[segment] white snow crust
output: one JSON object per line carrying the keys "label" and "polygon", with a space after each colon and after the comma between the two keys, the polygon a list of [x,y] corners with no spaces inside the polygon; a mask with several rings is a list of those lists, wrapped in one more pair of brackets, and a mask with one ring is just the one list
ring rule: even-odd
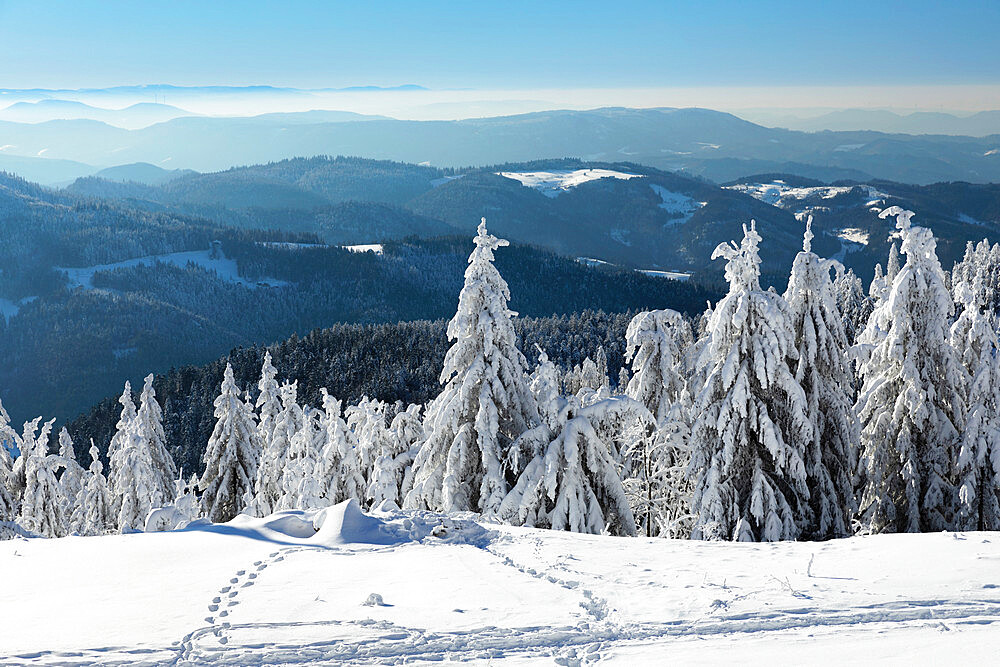
{"label": "white snow crust", "polygon": [[173,532],[0,541],[0,568],[9,574],[0,588],[0,662],[13,665],[90,664],[333,664],[463,662],[482,664],[661,664],[667,655],[672,664],[808,664],[893,662],[897,664],[989,664],[1000,635],[1000,540],[992,533],[901,534],[851,538],[820,543],[724,543],[596,536],[483,524],[472,516],[393,510],[366,515],[351,501],[326,509],[282,512],[259,520],[241,516],[226,524],[197,523]]}

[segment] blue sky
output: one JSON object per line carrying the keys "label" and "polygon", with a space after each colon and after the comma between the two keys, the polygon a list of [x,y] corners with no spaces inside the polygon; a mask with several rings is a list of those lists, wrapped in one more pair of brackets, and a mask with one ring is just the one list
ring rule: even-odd
{"label": "blue sky", "polygon": [[87,87],[149,83],[332,87],[413,83],[435,88],[538,88],[715,86],[1000,84],[1000,2],[877,2],[746,2],[510,1],[485,3],[424,1],[284,2],[141,1],[137,2],[29,2],[0,0],[0,88]]}

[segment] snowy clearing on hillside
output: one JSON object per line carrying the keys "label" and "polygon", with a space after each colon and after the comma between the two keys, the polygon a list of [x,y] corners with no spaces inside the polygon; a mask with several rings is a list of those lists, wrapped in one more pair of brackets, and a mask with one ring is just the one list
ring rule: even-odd
{"label": "snowy clearing on hillside", "polygon": [[835,233],[838,238],[854,243],[862,245],[868,245],[869,241],[869,234],[867,231],[857,228],[843,228],[845,229],[835,230]]}
{"label": "snowy clearing on hillside", "polygon": [[678,218],[670,221],[668,225],[682,224],[690,220],[695,211],[705,206],[707,202],[699,202],[684,194],[671,191],[659,185],[653,184],[649,185],[657,194],[661,198],[661,202],[658,206],[663,209],[675,214],[680,214]]}
{"label": "snowy clearing on hillside", "polygon": [[690,274],[686,273],[670,271],[652,270],[638,270],[639,272],[649,276],[664,278],[682,281],[686,281],[690,278]]}
{"label": "snowy clearing on hillside", "polygon": [[348,245],[342,246],[340,247],[349,251],[357,253],[371,252],[377,255],[382,255],[384,251],[384,248],[382,244],[360,244],[358,245]]}
{"label": "snowy clearing on hillside", "polygon": [[739,664],[869,662],[986,664],[1000,638],[1000,541],[992,533],[941,533],[858,537],[821,543],[723,543],[595,536],[477,523],[472,515],[453,516],[395,510],[364,515],[353,501],[322,510],[282,512],[260,520],[241,516],[226,524],[199,523],[180,531],[103,537],[13,540],[0,543],[0,567],[19,573],[0,586],[0,609],[17,610],[5,616],[0,648],[5,664],[309,664],[496,661],[518,664],[661,663],[713,663],[738,657]]}
{"label": "snowy clearing on hillside", "polygon": [[282,286],[289,285],[286,281],[270,278],[264,278],[258,281],[249,281],[239,276],[237,262],[211,250],[199,250],[147,256],[114,263],[80,268],[56,267],[56,270],[67,274],[70,288],[81,287],[87,290],[95,289],[92,281],[94,276],[98,272],[112,271],[119,268],[128,268],[138,266],[151,266],[157,263],[173,264],[180,267],[184,267],[191,263],[198,265],[209,271],[214,272],[223,280],[250,288]]}
{"label": "snowy clearing on hillside", "polygon": [[798,216],[803,216],[822,207],[802,205],[806,200],[830,200],[850,192],[856,187],[861,188],[868,200],[865,206],[870,207],[882,204],[888,195],[870,186],[865,185],[853,186],[836,186],[792,187],[779,179],[766,184],[760,183],[747,183],[725,186],[728,189],[744,193],[764,202],[793,212]]}
{"label": "snowy clearing on hillside", "polygon": [[552,198],[581,184],[605,178],[614,178],[624,180],[643,177],[638,174],[632,174],[604,169],[581,169],[572,171],[566,170],[559,170],[547,172],[497,172],[500,176],[518,181],[523,185],[537,190],[546,196]]}
{"label": "snowy clearing on hillside", "polygon": [[436,188],[454,180],[461,179],[465,174],[458,174],[456,175],[446,176],[436,179],[432,179],[430,183],[432,187]]}
{"label": "snowy clearing on hillside", "polygon": [[22,306],[33,301],[38,298],[35,296],[28,296],[17,301],[9,300],[11,299],[0,298],[0,316],[3,316],[6,321],[17,314]]}

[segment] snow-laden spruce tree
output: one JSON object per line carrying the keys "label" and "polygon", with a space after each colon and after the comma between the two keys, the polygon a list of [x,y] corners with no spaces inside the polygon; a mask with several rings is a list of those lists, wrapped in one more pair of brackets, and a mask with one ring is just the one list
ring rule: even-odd
{"label": "snow-laden spruce tree", "polygon": [[389,436],[384,442],[379,454],[375,459],[366,492],[371,507],[377,507],[387,500],[399,507],[402,497],[412,484],[412,464],[420,443],[425,439],[421,414],[422,405],[411,404],[404,410],[400,410],[393,418],[389,428]]}
{"label": "snow-laden spruce tree", "polygon": [[165,435],[162,423],[162,411],[155,397],[155,392],[152,385],[154,375],[150,374],[144,380],[144,385],[140,398],[140,403],[136,416],[137,427],[149,451],[152,464],[153,482],[163,505],[174,500],[174,484],[177,473],[176,465],[167,448]]}
{"label": "snow-laden spruce tree", "polygon": [[498,517],[513,524],[586,533],[632,536],[636,534],[636,525],[619,472],[618,463],[612,453],[613,435],[621,432],[625,424],[634,422],[636,414],[644,413],[651,427],[653,418],[640,403],[626,397],[607,398],[585,406],[576,395],[560,400],[556,431],[552,432],[546,424],[539,425],[526,434],[524,440],[534,441],[535,452],[502,503]]}
{"label": "snow-laden spruce tree", "polygon": [[63,498],[67,504],[66,515],[70,516],[77,502],[78,497],[82,488],[86,472],[79,464],[76,458],[72,439],[66,428],[61,428],[59,435],[59,456],[63,459],[62,463],[63,469],[59,479]]}
{"label": "snow-laden spruce tree", "polygon": [[[10,419],[8,414],[0,401],[0,524],[13,521],[19,511],[19,498],[15,495],[13,479],[14,475],[13,470],[14,461],[12,455],[12,451],[20,451],[16,444],[19,440],[16,433],[9,425]],[[3,534],[0,534],[0,539],[5,539]]]}
{"label": "snow-laden spruce tree", "polygon": [[44,423],[35,435],[35,431],[41,418],[37,418],[25,426],[21,454],[24,460],[25,489],[21,506],[19,523],[26,529],[47,537],[61,537],[67,534],[68,528],[67,504],[64,499],[57,475],[62,465],[62,457],[48,454],[49,439],[54,419]]}
{"label": "snow-laden spruce tree", "polygon": [[951,329],[950,339],[970,379],[967,396],[967,408],[955,470],[958,489],[958,503],[954,526],[955,530],[1000,530],[1000,344],[996,330],[997,320],[991,304],[993,286],[981,271],[972,270],[953,273],[953,292],[963,310]]}
{"label": "snow-laden spruce tree", "polygon": [[805,393],[808,421],[812,431],[805,458],[807,481],[812,518],[804,533],[808,538],[825,539],[848,535],[855,512],[854,481],[860,436],[857,418],[853,408],[852,374],[848,354],[848,342],[831,280],[831,272],[840,268],[836,261],[821,258],[811,251],[811,215],[805,230],[803,250],[795,257],[785,297],[791,313],[797,358],[794,362],[795,377]]}
{"label": "snow-laden spruce tree", "polygon": [[256,468],[255,494],[251,511],[257,516],[265,516],[279,509],[282,505],[284,468],[292,438],[302,427],[304,419],[304,412],[297,402],[297,382],[289,383],[285,382],[280,388],[281,409],[274,415],[273,425],[270,429],[270,439],[258,457],[259,463]]}
{"label": "snow-laden spruce tree", "polygon": [[258,387],[259,392],[256,403],[258,418],[258,431],[260,435],[260,440],[265,450],[269,448],[275,425],[275,421],[282,408],[280,386],[277,380],[277,371],[272,362],[272,358],[269,351],[265,351]]}
{"label": "snow-laden spruce tree", "polygon": [[143,530],[150,510],[166,504],[157,480],[149,447],[144,434],[137,420],[133,419],[127,426],[111,461],[112,475],[111,485],[115,498],[119,527],[122,532]]}
{"label": "snow-laden spruce tree", "polygon": [[536,346],[539,352],[538,365],[529,378],[529,387],[535,399],[541,421],[554,430],[558,427],[559,412],[562,406],[560,400],[560,383],[559,370],[540,347]]}
{"label": "snow-laden spruce tree", "polygon": [[810,519],[804,457],[812,434],[804,392],[789,367],[796,353],[793,326],[788,305],[779,294],[761,289],[759,282],[759,236],[752,222],[739,247],[720,244],[711,256],[727,258],[726,277],[730,287],[727,295],[718,303],[705,330],[708,340],[699,358],[706,381],[696,400],[691,436],[692,458],[689,470],[695,484],[691,510],[696,517],[692,536],[699,539],[753,541],[795,540]]}
{"label": "snow-laden spruce tree", "polygon": [[882,212],[881,217],[896,216],[906,262],[873,312],[859,342],[863,357],[857,370],[862,384],[856,407],[861,425],[862,461],[865,483],[859,506],[864,527],[873,532],[912,532],[945,530],[953,524],[956,496],[952,472],[958,454],[959,430],[964,421],[965,372],[949,342],[948,321],[954,306],[937,256],[932,231],[909,224],[913,213],[894,206]]}
{"label": "snow-laden spruce tree", "polygon": [[362,476],[366,480],[370,478],[376,459],[384,449],[392,449],[391,441],[392,437],[386,419],[388,405],[381,401],[363,396],[357,405],[349,405],[344,412],[347,425],[354,435],[355,439],[357,456]]}
{"label": "snow-laden spruce tree", "polygon": [[283,493],[279,509],[309,509],[323,506],[323,499],[326,489],[321,479],[316,473],[322,448],[325,440],[325,432],[322,428],[320,421],[321,412],[307,406],[303,412],[302,426],[292,437],[287,454],[282,481]]}
{"label": "snow-laden spruce tree", "polygon": [[852,344],[865,326],[874,306],[874,302],[865,292],[861,279],[851,270],[839,270],[833,284],[833,289],[839,311],[843,318],[844,330],[847,341]]}
{"label": "snow-laden spruce tree", "polygon": [[316,475],[323,488],[322,496],[326,505],[333,505],[353,498],[361,502],[365,495],[365,479],[361,472],[355,437],[348,427],[342,416],[341,401],[329,395],[326,389],[322,388],[323,413],[320,417],[320,429],[323,434],[323,442],[316,471]]}
{"label": "snow-laden spruce tree", "polygon": [[122,456],[121,452],[125,444],[131,437],[129,433],[137,413],[135,405],[133,401],[130,382],[126,380],[123,392],[119,399],[122,409],[119,420],[116,424],[116,430],[110,441],[107,454],[109,462],[107,479],[115,509],[115,517],[119,515],[122,492],[116,488],[117,480],[121,476]]}
{"label": "snow-laden spruce tree", "polygon": [[508,308],[509,288],[493,264],[494,250],[509,243],[488,234],[484,218],[480,224],[460,295],[457,313],[447,326],[448,339],[454,342],[446,355],[440,379],[445,388],[428,407],[425,416],[426,439],[414,461],[414,485],[403,502],[407,507],[451,511],[477,510],[489,518],[496,515],[517,471],[505,471],[503,463],[512,444],[518,437],[538,422],[538,410],[528,385],[525,358],[517,347],[512,318],[515,314]]}
{"label": "snow-laden spruce tree", "polygon": [[220,394],[214,401],[216,424],[208,443],[204,457],[205,469],[198,485],[203,494],[201,500],[203,514],[211,521],[217,523],[229,521],[242,511],[253,496],[253,487],[260,456],[259,436],[253,410],[241,397],[241,393],[235,382],[231,365],[227,363]]}
{"label": "snow-laden spruce tree", "polygon": [[117,524],[117,518],[114,511],[110,490],[103,472],[103,467],[97,447],[91,443],[90,452],[92,459],[89,469],[84,476],[80,493],[70,518],[70,528],[72,532],[81,535],[102,535],[114,532]]}
{"label": "snow-laden spruce tree", "polygon": [[648,536],[689,537],[691,526],[690,502],[692,489],[687,473],[690,457],[689,437],[690,399],[686,386],[684,353],[694,343],[690,327],[681,314],[671,310],[641,312],[632,319],[626,332],[626,360],[632,363],[633,375],[625,390],[626,395],[645,406],[653,417],[653,429],[646,429],[641,421],[635,422],[623,453],[625,487],[640,532]]}

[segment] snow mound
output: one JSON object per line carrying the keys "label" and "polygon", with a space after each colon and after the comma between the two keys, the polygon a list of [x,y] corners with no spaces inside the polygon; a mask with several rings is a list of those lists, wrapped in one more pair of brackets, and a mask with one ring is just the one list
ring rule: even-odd
{"label": "snow mound", "polygon": [[349,544],[353,543],[387,545],[410,541],[407,536],[382,520],[363,513],[356,500],[352,499],[319,511],[312,522],[316,529],[316,539],[324,544]]}
{"label": "snow mound", "polygon": [[283,544],[322,547],[334,547],[346,545],[378,545],[387,546],[428,540],[451,544],[468,544],[484,548],[493,539],[494,533],[480,526],[475,520],[475,515],[443,515],[430,512],[400,510],[387,505],[375,511],[374,515],[363,512],[356,500],[352,499],[332,506],[318,509],[281,511],[262,518],[240,515],[227,523],[215,524],[203,519],[178,527],[179,531],[198,531],[237,536]]}
{"label": "snow mound", "polygon": [[632,178],[642,178],[640,174],[632,174],[605,169],[581,169],[577,170],[560,170],[541,172],[497,172],[499,176],[519,181],[523,186],[536,189],[546,196],[552,198],[581,184],[606,178],[614,178],[622,180],[628,180]]}

